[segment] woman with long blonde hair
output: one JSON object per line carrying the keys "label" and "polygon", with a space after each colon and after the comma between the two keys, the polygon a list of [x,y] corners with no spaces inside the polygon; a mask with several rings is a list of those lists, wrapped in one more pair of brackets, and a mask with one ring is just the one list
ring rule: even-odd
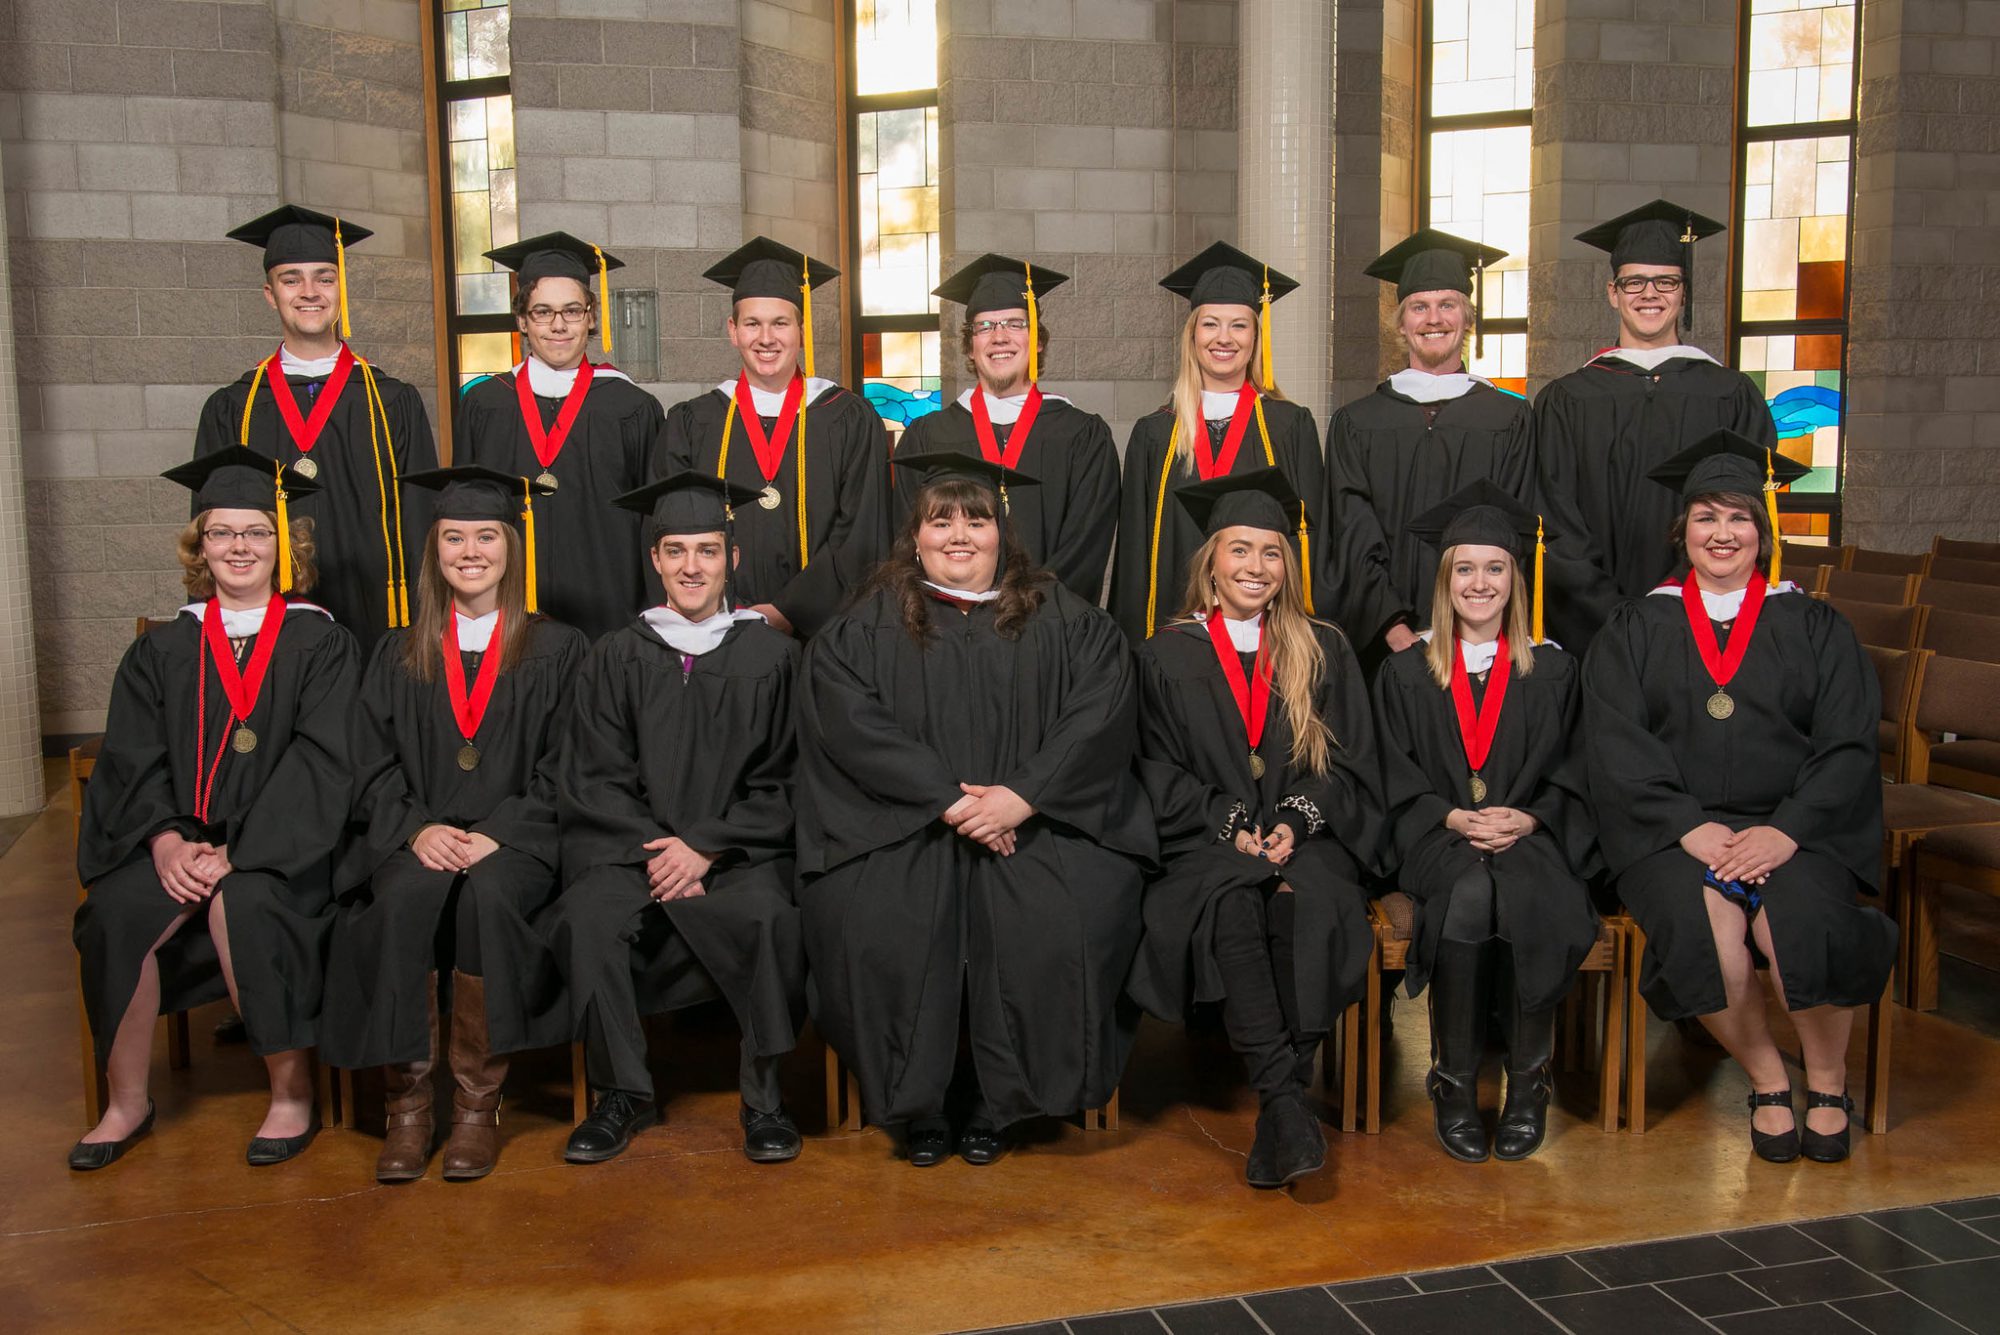
{"label": "woman with long blonde hair", "polygon": [[1170,494],[1180,486],[1277,468],[1295,496],[1284,529],[1301,566],[1300,594],[1306,611],[1316,612],[1314,584],[1326,474],[1316,426],[1308,409],[1285,399],[1272,374],[1269,306],[1296,288],[1298,283],[1232,246],[1217,243],[1161,281],[1161,286],[1188,300],[1191,310],[1180,334],[1174,391],[1171,402],[1136,422],[1125,453],[1121,506],[1109,602],[1111,614],[1135,642],[1145,640],[1169,620],[1190,559],[1203,542],[1203,535]]}
{"label": "woman with long blonde hair", "polygon": [[1306,612],[1298,560],[1287,538],[1297,498],[1278,469],[1179,488],[1175,499],[1204,538],[1192,559],[1181,614],[1140,647],[1140,766],[1158,821],[1164,870],[1145,890],[1143,942],[1128,989],[1158,1019],[1180,1023],[1193,1003],[1218,1003],[1231,1044],[1245,1060],[1261,1109],[1244,1174],[1252,1187],[1275,1188],[1323,1167],[1326,1145],[1306,1095],[1315,1051],[1336,1017],[1361,995],[1370,940],[1361,878],[1376,867],[1381,821],[1372,721],[1361,671],[1342,632]]}
{"label": "woman with long blonde hair", "polygon": [[[1540,520],[1502,488],[1480,479],[1411,521],[1410,529],[1442,553],[1432,592],[1428,638],[1389,656],[1375,682],[1375,696],[1397,885],[1416,903],[1406,989],[1413,995],[1429,986],[1434,1061],[1427,1083],[1442,1148],[1459,1160],[1523,1159],[1545,1139],[1555,1009],[1596,937],[1596,922],[1583,879],[1593,861],[1593,832],[1585,808],[1580,763],[1571,751],[1581,702],[1577,661],[1542,639],[1521,567],[1537,546]],[[1488,1012],[1496,1008],[1503,1023],[1507,1078],[1504,1105],[1490,1146],[1476,1100]]]}

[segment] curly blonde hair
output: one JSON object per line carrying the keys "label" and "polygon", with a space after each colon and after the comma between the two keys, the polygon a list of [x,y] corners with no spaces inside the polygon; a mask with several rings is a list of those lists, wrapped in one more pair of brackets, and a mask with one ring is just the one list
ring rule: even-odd
{"label": "curly blonde hair", "polygon": [[[183,588],[191,600],[202,601],[215,595],[215,584],[203,551],[202,531],[212,511],[203,511],[190,520],[177,538],[177,553],[182,570]],[[317,574],[313,519],[306,517],[293,517],[290,526],[292,561],[292,593],[299,594],[310,592],[316,582]],[[274,511],[259,511],[263,518],[275,528],[277,520]],[[277,590],[279,582],[274,566],[272,584],[273,592]]]}

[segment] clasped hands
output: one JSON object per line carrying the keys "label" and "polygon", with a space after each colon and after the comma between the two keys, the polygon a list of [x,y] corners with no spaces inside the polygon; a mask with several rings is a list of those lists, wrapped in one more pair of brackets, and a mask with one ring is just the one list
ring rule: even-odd
{"label": "clasped hands", "polygon": [[717,858],[696,851],[676,836],[665,836],[645,843],[642,847],[653,854],[646,867],[650,895],[655,900],[661,902],[704,896],[706,892],[702,881]]}
{"label": "clasped hands", "polygon": [[1296,850],[1294,833],[1290,825],[1278,823],[1268,835],[1258,828],[1237,831],[1233,840],[1234,848],[1247,855],[1262,858],[1277,866],[1285,865]]}
{"label": "clasped hands", "polygon": [[150,849],[156,872],[166,893],[178,903],[193,904],[209,899],[222,878],[234,870],[228,859],[227,846],[188,840],[176,831],[166,830],[152,838]]}
{"label": "clasped hands", "polygon": [[1790,859],[1797,852],[1798,844],[1779,829],[1769,825],[1753,826],[1736,833],[1723,823],[1710,821],[1697,826],[1679,840],[1684,851],[1701,862],[1721,881],[1760,885],[1766,882],[1770,873]]}
{"label": "clasped hands", "polygon": [[1534,832],[1538,825],[1536,818],[1530,814],[1513,808],[1496,806],[1477,809],[1454,809],[1447,817],[1445,823],[1447,827],[1467,839],[1475,849],[1487,853],[1498,853],[1506,851],[1522,838]]}
{"label": "clasped hands", "polygon": [[1016,850],[1016,829],[1036,812],[1031,804],[1005,785],[982,785],[961,782],[959,786],[964,795],[943,813],[941,819],[958,833],[1002,856],[1009,856]]}
{"label": "clasped hands", "polygon": [[422,827],[409,841],[409,847],[423,867],[432,871],[457,873],[466,871],[498,849],[498,843],[486,835],[439,823],[432,823]]}

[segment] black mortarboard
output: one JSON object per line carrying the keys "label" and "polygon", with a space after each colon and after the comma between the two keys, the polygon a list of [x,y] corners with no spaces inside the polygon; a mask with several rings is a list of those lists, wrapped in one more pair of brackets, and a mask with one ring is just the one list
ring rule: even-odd
{"label": "black mortarboard", "polygon": [[1464,544],[1497,547],[1510,552],[1518,566],[1527,564],[1532,553],[1532,637],[1537,643],[1544,639],[1543,561],[1546,541],[1558,535],[1555,530],[1544,525],[1543,517],[1487,478],[1479,478],[1406,523],[1405,529],[1442,552]]}
{"label": "black mortarboard", "polygon": [[1691,328],[1694,290],[1693,246],[1697,241],[1727,230],[1725,225],[1665,199],[1658,199],[1579,233],[1574,239],[1609,253],[1613,275],[1624,264],[1671,265],[1680,268],[1684,281],[1681,326]]}
{"label": "black mortarboard", "polygon": [[439,493],[433,510],[436,519],[466,522],[490,520],[519,524],[523,519],[527,493],[549,495],[555,489],[523,477],[479,465],[459,465],[403,475],[402,483]]}
{"label": "black mortarboard", "polygon": [[814,373],[814,359],[811,290],[839,275],[839,269],[760,234],[703,272],[704,277],[731,289],[733,302],[753,298],[774,298],[788,301],[801,308],[803,371],[809,379]]}
{"label": "black mortarboard", "polygon": [[283,264],[331,263],[336,266],[340,333],[343,338],[351,337],[344,258],[345,247],[368,239],[374,232],[333,216],[294,205],[283,205],[227,232],[226,237],[264,248],[263,265],[266,272]]}
{"label": "black mortarboard", "polygon": [[1214,304],[1260,306],[1267,280],[1270,300],[1275,302],[1298,287],[1297,281],[1266,266],[1263,262],[1224,242],[1215,243],[1159,281],[1161,286],[1186,299],[1192,307]]}
{"label": "black mortarboard", "polygon": [[527,291],[541,278],[569,278],[588,287],[595,276],[599,303],[598,319],[601,344],[608,357],[612,351],[608,271],[624,267],[623,261],[593,244],[558,230],[484,252],[485,257],[502,267],[516,272],[520,291]]}
{"label": "black mortarboard", "polygon": [[1779,485],[1789,484],[1808,474],[1809,468],[1734,431],[1721,427],[1649,471],[1648,478],[1678,491],[1684,503],[1701,494],[1734,493],[1755,497],[1762,495],[1767,479]]}
{"label": "black mortarboard", "polygon": [[736,607],[734,508],[758,501],[761,492],[705,473],[686,471],[612,497],[612,504],[641,514],[646,520],[646,543],[649,550],[667,536],[721,532],[725,541],[725,606]]}
{"label": "black mortarboard", "polygon": [[1207,537],[1231,526],[1245,526],[1289,535],[1297,525],[1293,516],[1301,502],[1282,471],[1273,466],[1238,475],[1227,476],[1175,488],[1175,497]]}
{"label": "black mortarboard", "polygon": [[280,592],[291,592],[294,580],[288,499],[293,496],[307,496],[320,490],[315,482],[241,446],[208,453],[163,472],[160,476],[192,491],[191,519],[216,508],[274,512],[278,547],[276,566]]}
{"label": "black mortarboard", "polygon": [[1415,293],[1431,291],[1456,291],[1472,297],[1475,356],[1483,355],[1483,332],[1480,327],[1483,308],[1483,270],[1507,256],[1506,251],[1432,229],[1419,230],[1377,258],[1364,270],[1369,276],[1397,284],[1397,297],[1400,302]]}

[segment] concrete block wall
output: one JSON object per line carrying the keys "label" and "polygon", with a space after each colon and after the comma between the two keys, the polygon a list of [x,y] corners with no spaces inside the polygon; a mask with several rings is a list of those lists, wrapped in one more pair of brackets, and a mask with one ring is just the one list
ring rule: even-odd
{"label": "concrete block wall", "polygon": [[1368,263],[1406,234],[1415,221],[1416,0],[1337,0],[1335,73],[1331,377],[1330,402],[1337,406],[1371,392],[1387,372],[1406,363],[1400,348],[1384,331],[1395,303],[1392,289],[1365,274]]}

